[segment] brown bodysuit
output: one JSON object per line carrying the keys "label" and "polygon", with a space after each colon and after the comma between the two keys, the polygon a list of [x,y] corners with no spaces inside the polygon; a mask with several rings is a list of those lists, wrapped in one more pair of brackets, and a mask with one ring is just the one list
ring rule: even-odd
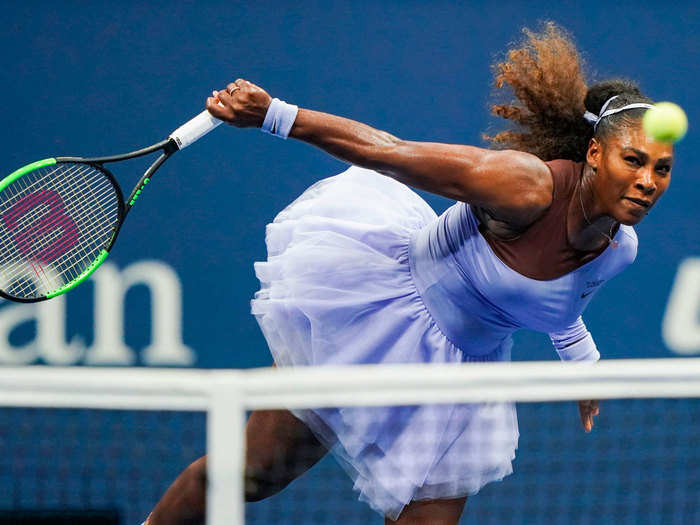
{"label": "brown bodysuit", "polygon": [[551,205],[537,220],[521,232],[513,232],[512,236],[497,235],[492,231],[499,222],[485,209],[471,206],[480,223],[479,230],[499,259],[512,269],[529,278],[540,280],[552,280],[570,272],[592,260],[605,250],[607,243],[600,249],[594,252],[576,250],[569,244],[567,232],[567,220],[568,210],[572,199],[577,198],[577,190],[582,174],[583,164],[567,160],[554,160],[546,163],[552,173],[553,181],[553,196]]}

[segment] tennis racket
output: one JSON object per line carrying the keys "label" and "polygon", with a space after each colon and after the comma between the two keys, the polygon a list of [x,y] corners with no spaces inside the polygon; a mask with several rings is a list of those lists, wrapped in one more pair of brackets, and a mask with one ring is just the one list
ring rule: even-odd
{"label": "tennis racket", "polygon": [[[170,134],[168,138],[151,146],[119,155],[92,158],[74,157],[54,157],[34,162],[15,171],[0,181],[0,297],[19,302],[37,302],[63,294],[87,279],[104,261],[115,242],[125,218],[155,173],[169,157],[197,140],[222,123],[205,110]],[[143,156],[157,152],[161,153],[145,172],[126,200],[116,179],[104,165]]]}

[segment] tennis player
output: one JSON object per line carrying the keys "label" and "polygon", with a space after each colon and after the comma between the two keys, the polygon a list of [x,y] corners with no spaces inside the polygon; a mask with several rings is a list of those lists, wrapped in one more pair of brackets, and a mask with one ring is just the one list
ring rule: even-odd
{"label": "tennis player", "polygon": [[[641,129],[641,118],[652,102],[630,81],[612,80],[586,87],[576,47],[561,29],[551,23],[540,33],[527,32],[525,41],[496,66],[496,86],[512,88],[519,102],[493,106],[493,112],[518,126],[489,138],[495,149],[402,140],[358,122],[297,107],[272,98],[257,85],[240,78],[206,100],[211,114],[237,127],[260,127],[269,134],[303,140],[352,165],[345,173],[317,182],[281,212],[267,228],[268,261],[254,265],[262,286],[251,306],[278,366],[374,363],[449,363],[509,361],[514,330],[527,329],[549,333],[562,360],[595,361],[600,355],[580,316],[601,285],[633,262],[638,245],[633,227],[646,216],[669,186],[674,147],[649,139]],[[385,517],[385,523],[446,525],[458,522],[468,495],[511,473],[518,435],[514,403],[308,410],[296,412],[254,412],[247,425],[246,497],[253,501],[276,493],[331,449],[353,477],[360,497]],[[203,519],[206,459],[201,457],[178,478],[151,515],[150,525],[194,522]],[[409,186],[457,200],[440,218]],[[597,401],[582,401],[578,405],[584,430],[590,432],[599,409]]]}

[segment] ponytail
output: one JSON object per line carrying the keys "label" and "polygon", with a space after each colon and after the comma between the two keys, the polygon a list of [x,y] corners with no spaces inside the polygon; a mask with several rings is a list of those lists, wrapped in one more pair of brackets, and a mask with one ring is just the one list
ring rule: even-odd
{"label": "ponytail", "polygon": [[[494,66],[496,92],[511,88],[516,100],[507,104],[492,105],[493,113],[511,122],[513,126],[492,136],[483,135],[493,148],[514,149],[531,153],[546,161],[556,159],[584,161],[589,142],[594,135],[593,125],[583,117],[586,110],[597,115],[606,101],[614,96],[619,96],[609,104],[609,110],[636,102],[649,103],[650,99],[643,95],[633,82],[621,79],[602,82],[588,88],[582,70],[582,60],[571,38],[560,27],[549,21],[540,33],[524,29],[525,39],[523,43],[507,52],[506,59]],[[644,109],[635,109],[613,115],[602,120],[595,131],[595,136],[603,141],[622,127],[636,124],[643,114]]]}

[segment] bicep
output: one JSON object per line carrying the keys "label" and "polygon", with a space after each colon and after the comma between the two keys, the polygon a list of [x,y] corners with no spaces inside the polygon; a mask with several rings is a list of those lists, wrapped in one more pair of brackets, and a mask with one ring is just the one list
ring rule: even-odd
{"label": "bicep", "polygon": [[517,220],[547,208],[551,202],[553,184],[551,172],[545,163],[534,155],[517,151],[496,151],[471,146],[418,142],[401,141],[394,146],[394,152],[386,166],[378,166],[377,170],[411,186],[492,210],[502,217]]}

